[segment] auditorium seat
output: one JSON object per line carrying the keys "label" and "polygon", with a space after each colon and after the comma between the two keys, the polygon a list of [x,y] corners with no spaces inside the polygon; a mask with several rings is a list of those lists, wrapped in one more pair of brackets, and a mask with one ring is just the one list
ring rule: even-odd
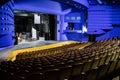
{"label": "auditorium seat", "polygon": [[82,73],[80,73],[76,75],[70,77],[69,80],[85,80],[86,78],[86,74]]}
{"label": "auditorium seat", "polygon": [[119,57],[117,64],[115,68],[115,73],[114,71],[115,75],[120,75],[120,59]]}
{"label": "auditorium seat", "polygon": [[75,61],[74,63],[74,59],[72,60],[68,60],[65,64],[66,66],[73,65],[74,65]]}
{"label": "auditorium seat", "polygon": [[85,72],[91,69],[92,63],[94,61],[90,60],[88,61],[83,63],[82,70],[82,72]]}
{"label": "auditorium seat", "polygon": [[59,80],[69,80],[69,79],[72,74],[72,66],[68,65],[70,66],[66,66],[62,68],[61,68],[59,72],[60,72],[59,76]]}
{"label": "auditorium seat", "polygon": [[73,67],[72,75],[76,75],[81,73],[82,71],[82,69],[83,63],[76,63],[78,64],[74,64]]}
{"label": "auditorium seat", "polygon": [[[7,61],[1,62],[0,67],[0,74],[2,73],[4,77],[5,75],[12,80],[35,80],[35,79],[37,80],[41,79],[42,80],[69,80],[70,77],[70,80],[106,80],[110,78],[111,79],[114,73],[117,77],[118,73],[120,75],[119,70],[120,72],[120,50],[118,46],[118,41],[115,39],[108,39],[106,40],[98,41],[91,45],[83,48],[84,49],[76,49],[80,47],[82,43],[78,44],[65,45],[60,47],[52,48],[48,49],[29,52],[24,52],[16,56],[16,60],[12,62],[13,61]],[[86,44],[88,43],[84,43],[83,45]],[[111,77],[107,77],[110,76],[111,74]],[[31,77],[33,76],[34,78]]]}
{"label": "auditorium seat", "polygon": [[105,64],[108,64],[111,60],[112,62],[111,58],[113,57],[113,54],[108,54],[106,57]]}
{"label": "auditorium seat", "polygon": [[[52,69],[54,70],[50,70],[44,73],[44,77],[45,79],[44,80],[59,80],[59,69]],[[40,79],[38,80],[42,80],[43,79]]]}
{"label": "auditorium seat", "polygon": [[30,75],[26,76],[25,80],[44,80],[43,73],[31,73]]}
{"label": "auditorium seat", "polygon": [[77,65],[77,63],[81,63],[82,62],[82,58],[78,58],[74,59],[74,61]]}
{"label": "auditorium seat", "polygon": [[108,65],[105,64],[103,65],[102,65],[98,68],[99,72],[98,71],[96,80],[108,80],[104,77],[107,75],[107,72],[109,68],[110,64],[106,64]]}
{"label": "auditorium seat", "polygon": [[109,68],[107,72],[107,76],[106,74],[108,80],[109,78],[112,79],[114,74],[114,73],[118,60],[114,60],[116,61],[112,61],[108,64],[110,64]]}
{"label": "auditorium seat", "polygon": [[94,69],[98,67],[99,66],[100,58],[95,58],[92,63],[91,68],[92,69]]}
{"label": "auditorium seat", "polygon": [[107,57],[105,56],[104,56],[100,57],[100,59],[99,66],[105,64],[105,63]]}
{"label": "auditorium seat", "polygon": [[98,80],[96,79],[97,77],[97,73],[99,72],[98,67],[95,68],[90,70],[85,73],[85,78],[86,76],[85,80]]}

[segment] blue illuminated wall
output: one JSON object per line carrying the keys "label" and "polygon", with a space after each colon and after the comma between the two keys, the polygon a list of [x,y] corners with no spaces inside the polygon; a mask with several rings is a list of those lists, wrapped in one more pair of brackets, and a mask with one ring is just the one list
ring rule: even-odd
{"label": "blue illuminated wall", "polygon": [[13,38],[12,38],[14,35],[14,13],[13,8],[14,4],[13,0],[10,0],[4,4],[0,7],[0,48],[3,47],[12,46],[14,42]]}
{"label": "blue illuminated wall", "polygon": [[[120,25],[118,24],[120,24],[120,7],[118,6],[108,6],[99,5],[95,6],[90,6],[88,12],[88,28],[89,32],[94,32],[96,30],[98,32],[101,30],[103,30],[105,33],[97,37],[96,40],[100,40],[102,39],[115,37],[119,36],[120,37]],[[118,27],[114,25],[119,25]]]}
{"label": "blue illuminated wall", "polygon": [[64,13],[61,8],[61,5],[57,2],[50,0],[15,0],[14,4],[15,2],[15,6],[14,9],[17,10],[22,10],[36,12],[41,12],[53,14],[63,14]]}
{"label": "blue illuminated wall", "polygon": [[72,0],[75,1],[87,7],[89,7],[88,0]]}
{"label": "blue illuminated wall", "polygon": [[[82,41],[83,41],[83,39],[85,36],[83,31],[82,30],[84,23],[86,22],[85,13],[84,11],[74,12],[74,11],[70,13],[69,13],[64,16],[64,22],[67,24],[63,26],[65,27],[64,30],[64,34],[62,34],[66,36],[67,37],[63,39],[69,40]],[[70,27],[71,25],[75,27],[72,28]]]}

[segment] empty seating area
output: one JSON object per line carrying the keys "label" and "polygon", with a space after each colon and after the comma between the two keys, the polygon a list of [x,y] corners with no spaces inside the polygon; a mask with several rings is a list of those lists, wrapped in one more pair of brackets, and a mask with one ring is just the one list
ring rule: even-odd
{"label": "empty seating area", "polygon": [[30,54],[28,53],[34,53],[35,52],[36,53],[42,50],[48,51],[47,50],[49,49],[59,47],[66,45],[72,44],[71,47],[75,42],[75,44],[80,42],[72,41],[63,41],[65,42],[61,42],[53,44],[52,44],[41,46],[33,47],[21,49],[12,51],[12,52],[8,54],[7,60],[11,60],[12,61],[16,60],[16,56],[19,54],[25,54],[23,53],[28,54],[26,53]]}
{"label": "empty seating area", "polygon": [[92,43],[87,42],[79,43],[73,43],[60,46],[52,48],[41,50],[34,51],[28,52],[23,52],[16,55],[16,59],[14,61],[8,60],[10,61],[5,61],[0,63],[0,74],[3,80],[111,80],[115,77],[119,76],[120,74],[120,50],[119,45],[120,41],[118,38],[114,38],[112,39],[108,39],[99,41]]}
{"label": "empty seating area", "polygon": [[30,52],[25,52],[21,53],[16,56],[16,60],[19,60],[29,58],[35,58],[49,55],[57,54],[62,53],[69,50],[72,46],[72,48],[77,47],[75,46],[82,44],[80,43],[72,43],[74,44],[59,46],[61,47],[49,48],[51,49],[38,50]]}

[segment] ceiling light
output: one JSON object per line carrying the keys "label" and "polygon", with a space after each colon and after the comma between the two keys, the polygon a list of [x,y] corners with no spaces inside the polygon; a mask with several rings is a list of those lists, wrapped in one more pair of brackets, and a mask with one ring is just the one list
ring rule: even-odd
{"label": "ceiling light", "polygon": [[112,1],[112,3],[115,3],[115,1]]}
{"label": "ceiling light", "polygon": [[88,3],[91,3],[91,1],[88,1]]}
{"label": "ceiling light", "polygon": [[68,0],[66,3],[70,3]]}

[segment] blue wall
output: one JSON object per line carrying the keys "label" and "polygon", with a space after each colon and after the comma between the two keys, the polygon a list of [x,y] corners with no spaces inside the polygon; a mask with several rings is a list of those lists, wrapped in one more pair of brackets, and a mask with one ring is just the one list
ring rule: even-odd
{"label": "blue wall", "polygon": [[104,34],[96,38],[98,39],[95,40],[102,40],[110,38],[119,37],[120,37],[120,25],[119,27],[115,27],[111,30],[108,32],[107,32]]}
{"label": "blue wall", "polygon": [[0,7],[0,47],[3,47],[12,46],[14,42],[12,36],[14,36],[14,13],[13,8],[14,4],[13,0],[9,0],[9,1],[5,3],[5,4]]}
{"label": "blue wall", "polygon": [[90,6],[89,10],[88,11],[88,28],[89,32],[94,32],[95,30],[99,32],[99,30],[105,30],[105,29],[110,31],[104,32],[106,33],[100,36],[98,36],[96,40],[101,40],[102,39],[114,37],[120,35],[120,33],[116,33],[116,29],[118,32],[119,28],[113,27],[114,24],[120,24],[120,7],[118,6],[101,6],[103,5],[99,6],[98,5],[96,6]]}
{"label": "blue wall", "polygon": [[87,7],[89,7],[88,1],[86,0],[72,0],[75,1]]}
{"label": "blue wall", "polygon": [[[64,20],[67,25],[62,26],[66,28],[64,28],[64,32],[62,33],[65,33],[61,35],[64,35],[64,38],[61,39],[65,40],[69,40],[82,41],[87,41],[83,38],[85,38],[89,37],[85,35],[85,32],[83,32],[83,26],[86,26],[84,24],[86,23],[85,12],[84,11],[74,12],[74,9],[73,12],[70,13],[65,15],[64,18]],[[68,25],[71,23],[74,24],[74,28],[72,30],[70,26],[72,25]]]}
{"label": "blue wall", "polygon": [[65,14],[67,11],[68,10],[64,11],[63,11],[61,6],[60,3],[54,1],[48,0],[15,0],[15,5],[14,9],[17,10],[23,10],[37,12],[41,12],[53,14]]}

